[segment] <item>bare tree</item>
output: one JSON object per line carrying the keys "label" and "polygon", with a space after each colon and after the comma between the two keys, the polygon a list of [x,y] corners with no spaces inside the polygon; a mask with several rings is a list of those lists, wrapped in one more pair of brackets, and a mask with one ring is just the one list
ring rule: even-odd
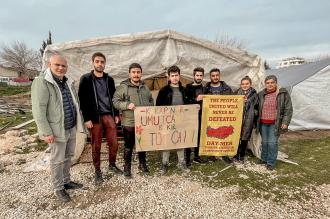
{"label": "bare tree", "polygon": [[32,49],[29,49],[25,43],[18,41],[14,41],[10,46],[6,45],[2,45],[0,49],[1,49],[0,54],[0,61],[2,65],[14,68],[18,73],[19,78],[20,77],[24,75],[29,76],[29,73],[34,69],[38,69],[39,67],[40,57],[39,52]]}
{"label": "bare tree", "polygon": [[230,37],[228,34],[224,33],[222,34],[217,36],[215,40],[215,42],[223,47],[228,48],[234,48],[243,50],[246,49],[246,42],[243,41],[239,39],[234,37]]}
{"label": "bare tree", "polygon": [[308,59],[307,61],[310,62],[315,62],[320,61],[325,59],[329,59],[330,58],[330,54],[324,53],[320,53],[322,54],[319,54],[313,57]]}

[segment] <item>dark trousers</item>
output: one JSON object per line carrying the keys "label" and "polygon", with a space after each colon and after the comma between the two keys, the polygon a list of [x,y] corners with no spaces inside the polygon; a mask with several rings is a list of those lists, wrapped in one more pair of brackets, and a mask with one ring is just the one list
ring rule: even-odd
{"label": "dark trousers", "polygon": [[[133,127],[124,126],[123,129],[124,140],[125,144],[124,157],[125,165],[128,165],[130,168],[132,157],[133,149],[135,145],[135,128]],[[139,162],[141,164],[145,164],[146,162],[146,152],[138,152]]]}
{"label": "dark trousers", "polygon": [[186,162],[190,162],[190,158],[192,150],[193,149],[194,151],[194,156],[195,158],[199,158],[199,151],[200,141],[200,137],[201,121],[201,115],[199,115],[198,132],[197,147],[193,148],[187,148],[185,150],[185,154]]}
{"label": "dark trousers", "polygon": [[94,166],[96,171],[100,170],[100,156],[103,131],[105,132],[106,141],[109,148],[108,153],[109,166],[110,165],[114,165],[116,162],[116,158],[118,149],[117,134],[117,128],[113,118],[109,115],[103,115],[100,119],[100,123],[98,124],[93,124],[93,126],[90,130],[91,134],[92,150],[92,157]]}
{"label": "dark trousers", "polygon": [[240,140],[240,143],[238,147],[237,154],[234,156],[239,159],[243,159],[245,157],[246,149],[248,144],[248,140]]}

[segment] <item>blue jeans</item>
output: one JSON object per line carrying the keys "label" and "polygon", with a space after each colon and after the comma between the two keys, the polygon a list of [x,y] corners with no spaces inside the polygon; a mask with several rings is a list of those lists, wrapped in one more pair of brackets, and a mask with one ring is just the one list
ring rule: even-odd
{"label": "blue jeans", "polygon": [[267,165],[270,165],[274,167],[275,165],[278,153],[278,136],[275,136],[275,125],[273,124],[261,124],[261,129],[260,129],[262,140],[262,144],[261,159],[267,163]]}

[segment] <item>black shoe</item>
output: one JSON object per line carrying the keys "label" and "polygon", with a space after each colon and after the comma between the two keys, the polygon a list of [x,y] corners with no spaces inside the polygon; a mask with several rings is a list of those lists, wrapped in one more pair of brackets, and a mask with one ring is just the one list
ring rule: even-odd
{"label": "black shoe", "polygon": [[115,164],[111,164],[110,166],[109,164],[109,171],[110,171],[116,174],[123,174],[123,171],[116,166]]}
{"label": "black shoe", "polygon": [[163,175],[167,173],[168,169],[168,165],[166,164],[162,164],[161,169],[160,168],[161,175]]}
{"label": "black shoe", "polygon": [[256,164],[263,165],[267,164],[268,163],[262,160],[258,160],[256,163]]}
{"label": "black shoe", "polygon": [[233,163],[233,160],[226,156],[225,156],[221,158],[223,159],[222,160],[229,164]]}
{"label": "black shoe", "polygon": [[56,196],[62,203],[66,203],[71,201],[71,199],[69,195],[66,191],[67,190],[63,189],[61,190],[56,190],[55,193]]}
{"label": "black shoe", "polygon": [[191,167],[191,165],[192,165],[190,160],[188,160],[190,161],[186,160],[186,165],[187,167]]}
{"label": "black shoe", "polygon": [[102,172],[100,171],[96,171],[95,174],[94,181],[96,185],[99,185],[103,183],[104,181],[102,176]]}
{"label": "black shoe", "polygon": [[201,163],[199,164],[205,163],[200,157],[195,157],[194,160],[194,162]]}
{"label": "black shoe", "polygon": [[147,163],[140,163],[138,167],[139,170],[145,173],[149,173],[149,170],[147,165],[145,164]]}
{"label": "black shoe", "polygon": [[270,171],[272,171],[276,168],[274,166],[267,164],[266,168]]}
{"label": "black shoe", "polygon": [[129,179],[132,178],[131,170],[131,166],[130,165],[126,165],[125,163],[124,168],[124,172],[123,173],[125,177]]}
{"label": "black shoe", "polygon": [[67,190],[74,189],[79,189],[83,187],[83,184],[72,182],[74,181],[70,181],[69,183],[64,184],[64,188]]}
{"label": "black shoe", "polygon": [[245,162],[245,157],[240,157],[239,160],[240,163],[244,164]]}
{"label": "black shoe", "polygon": [[208,156],[208,161],[212,162],[216,162],[217,160],[215,156],[210,156],[209,158]]}

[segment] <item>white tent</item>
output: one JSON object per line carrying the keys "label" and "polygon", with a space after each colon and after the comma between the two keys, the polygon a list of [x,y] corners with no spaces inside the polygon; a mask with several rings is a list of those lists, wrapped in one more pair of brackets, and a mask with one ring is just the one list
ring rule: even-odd
{"label": "white tent", "polygon": [[[82,40],[50,45],[46,48],[43,59],[44,67],[52,54],[57,53],[63,56],[67,59],[69,67],[68,74],[78,83],[82,74],[89,72],[92,68],[91,57],[94,52],[102,52],[107,57],[107,63],[105,71],[110,73],[117,85],[128,77],[128,68],[131,63],[136,62],[142,65],[143,71],[143,79],[153,78],[164,74],[167,68],[174,64],[180,66],[182,78],[192,79],[192,73],[194,68],[198,66],[202,67],[207,71],[215,67],[220,68],[221,72],[221,80],[226,81],[229,85],[237,87],[242,77],[248,75],[252,78],[254,85],[257,89],[261,88],[264,77],[264,66],[259,56],[241,50],[224,48],[214,42],[179,33],[171,30],[164,30],[162,31],[127,34],[86,40]],[[80,157],[83,147],[81,143],[77,144],[76,158]]]}
{"label": "white tent", "polygon": [[291,95],[293,110],[293,116],[289,128],[291,130],[302,130],[325,129],[330,129],[330,59],[325,59],[320,61],[302,65],[279,69],[270,70],[265,73],[268,75],[272,74],[277,76],[279,85],[288,89]]}

